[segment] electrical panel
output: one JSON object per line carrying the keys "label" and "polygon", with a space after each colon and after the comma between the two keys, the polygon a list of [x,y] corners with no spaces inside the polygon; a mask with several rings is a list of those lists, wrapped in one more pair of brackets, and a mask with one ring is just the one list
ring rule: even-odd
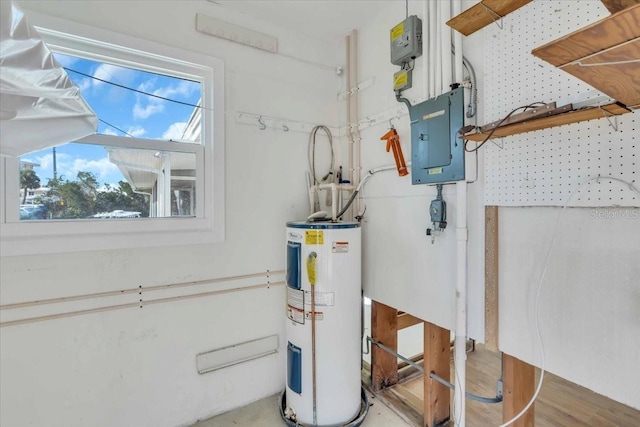
{"label": "electrical panel", "polygon": [[415,14],[408,17],[402,22],[392,28],[390,32],[391,50],[391,63],[395,65],[403,65],[422,55],[422,22]]}
{"label": "electrical panel", "polygon": [[458,88],[449,92],[411,107],[410,111],[412,140],[411,144],[412,170],[412,184],[432,184],[465,180],[465,162],[464,141],[459,138],[458,130],[464,126],[464,88]]}

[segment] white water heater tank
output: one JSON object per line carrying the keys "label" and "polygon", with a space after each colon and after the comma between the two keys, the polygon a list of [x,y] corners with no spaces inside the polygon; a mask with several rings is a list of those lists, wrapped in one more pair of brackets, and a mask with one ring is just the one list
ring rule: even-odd
{"label": "white water heater tank", "polygon": [[[287,293],[286,316],[287,351],[286,412],[290,420],[307,425],[344,425],[356,418],[361,410],[361,230],[359,223],[321,223],[289,222],[286,229],[287,249]],[[314,391],[312,325],[312,285],[315,296],[315,419],[314,423]]]}

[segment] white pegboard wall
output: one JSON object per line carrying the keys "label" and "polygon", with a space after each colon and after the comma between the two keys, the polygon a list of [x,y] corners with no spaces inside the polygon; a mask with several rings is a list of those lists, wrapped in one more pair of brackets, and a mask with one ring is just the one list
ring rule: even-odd
{"label": "white pegboard wall", "polygon": [[[611,176],[638,185],[640,173],[640,111],[616,117],[617,129],[605,118],[531,132],[495,140],[500,146],[490,143],[484,145],[486,178],[485,201],[487,205],[510,206],[563,206],[574,189],[589,178],[599,176]],[[484,71],[485,87],[481,96],[485,106],[484,123],[502,118],[514,108],[536,102],[551,102],[574,97],[594,90],[591,86],[532,55],[532,49],[570,33],[600,19],[609,14],[600,1],[551,0],[533,2],[505,17],[503,30],[494,25],[485,29],[484,51],[485,65]],[[583,187],[570,202],[571,206],[640,206],[640,196],[621,183],[603,179]]]}

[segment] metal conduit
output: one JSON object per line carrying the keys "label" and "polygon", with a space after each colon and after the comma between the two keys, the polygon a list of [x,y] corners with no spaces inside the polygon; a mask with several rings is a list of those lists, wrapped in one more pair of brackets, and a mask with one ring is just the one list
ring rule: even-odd
{"label": "metal conduit", "polygon": [[[423,367],[419,365],[388,347],[378,342],[374,341],[371,337],[367,336],[367,341],[373,344],[386,352],[395,356],[411,366],[420,372],[424,375],[425,372]],[[500,394],[495,397],[488,397],[478,396],[468,392],[465,392],[465,396],[470,399],[483,403],[491,404],[500,403],[504,400],[501,394]],[[429,377],[433,379],[452,390],[455,390],[455,386],[434,373],[435,372],[429,372]]]}

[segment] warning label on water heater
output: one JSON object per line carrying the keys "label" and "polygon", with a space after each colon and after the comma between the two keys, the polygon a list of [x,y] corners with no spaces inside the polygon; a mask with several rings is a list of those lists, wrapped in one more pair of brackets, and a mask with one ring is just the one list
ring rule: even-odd
{"label": "warning label on water heater", "polygon": [[339,241],[335,242],[332,242],[332,252],[335,253],[348,253],[349,251],[349,242],[345,241]]}
{"label": "warning label on water heater", "polygon": [[287,317],[291,320],[297,323],[304,324],[305,322],[305,314],[304,310],[305,302],[304,291],[290,288],[287,288]]}
{"label": "warning label on water heater", "polygon": [[[334,292],[315,292],[315,306],[335,306],[335,296]],[[307,291],[304,293],[305,305],[310,306],[311,304],[311,292]]]}
{"label": "warning label on water heater", "polygon": [[323,243],[323,231],[321,230],[309,230],[305,231],[305,244],[310,245],[322,245]]}
{"label": "warning label on water heater", "polygon": [[[316,311],[314,316],[316,321],[320,321],[323,320],[324,316],[324,314],[325,313]],[[312,316],[312,313],[309,311],[305,313],[305,315],[306,319],[311,320]]]}

